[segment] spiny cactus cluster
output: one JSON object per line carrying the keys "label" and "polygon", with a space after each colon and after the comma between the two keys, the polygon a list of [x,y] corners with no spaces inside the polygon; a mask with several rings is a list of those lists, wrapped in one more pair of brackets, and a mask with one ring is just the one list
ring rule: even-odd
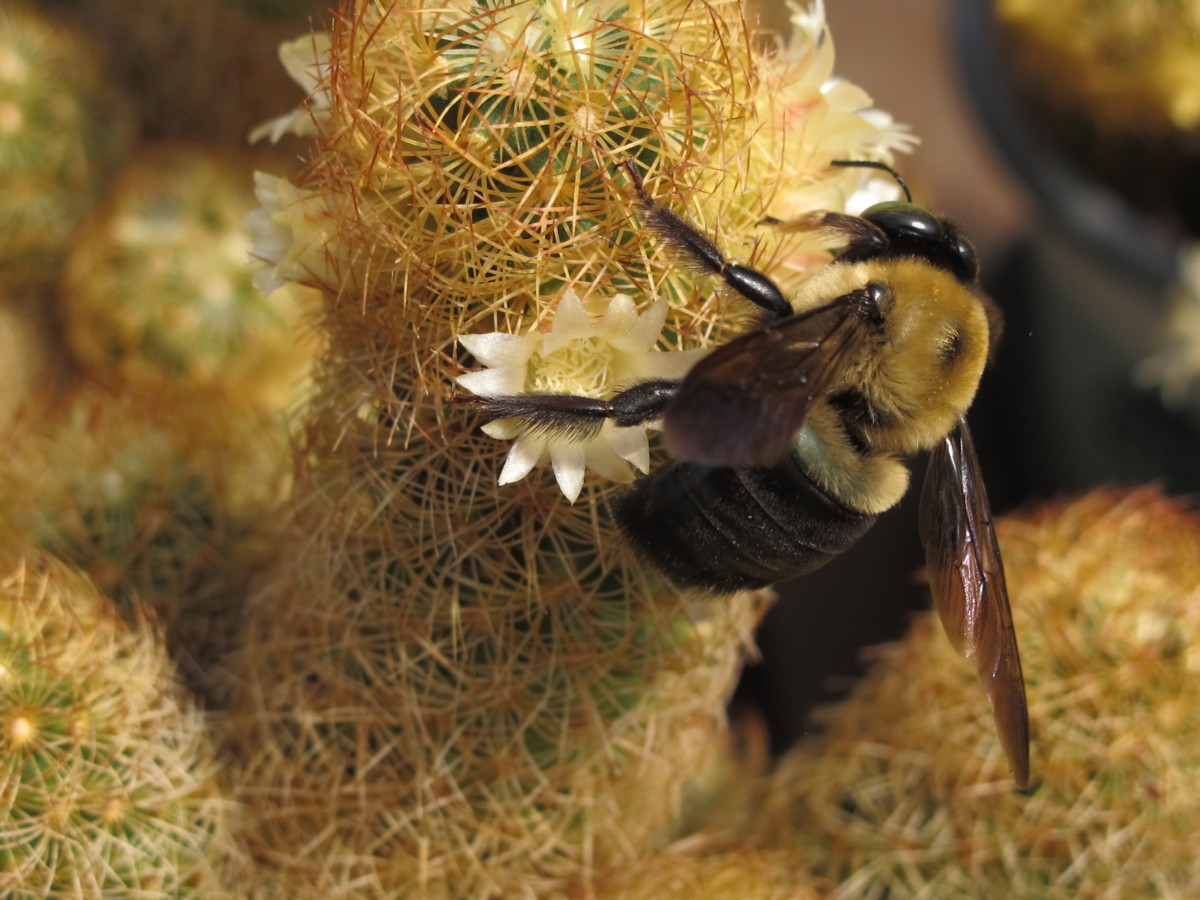
{"label": "spiny cactus cluster", "polygon": [[220,873],[237,855],[231,840],[231,807],[217,784],[218,765],[204,719],[172,678],[172,666],[145,618],[129,624],[83,575],[49,556],[6,538],[0,557],[0,805],[3,809],[0,850],[0,893],[12,898],[151,896],[215,896],[221,889]]}
{"label": "spiny cactus cluster", "polygon": [[[46,246],[0,262],[0,291],[51,300],[67,260],[57,345],[38,349],[57,368],[71,358],[88,380],[22,395],[0,471],[0,891],[15,897],[640,897],[1190,896],[1200,893],[1193,857],[1197,538],[1195,517],[1152,492],[1103,492],[1001,524],[1032,707],[1036,793],[1016,795],[973,676],[927,619],[827,721],[827,730],[766,775],[730,764],[724,707],[769,592],[722,598],[676,592],[622,549],[608,513],[621,481],[664,463],[652,429],[603,431],[595,442],[552,440],[497,421],[484,432],[463,391],[552,389],[606,397],[631,378],[678,371],[746,324],[746,308],[676,262],[645,229],[635,184],[715,237],[730,257],[769,270],[787,291],[829,258],[809,237],[760,225],[817,209],[854,210],[878,195],[864,170],[830,167],[832,159],[886,159],[912,142],[858,87],[832,78],[833,50],[819,2],[796,8],[787,38],[760,34],[733,0],[634,2],[350,0],[279,54],[308,99],[257,134],[313,140],[305,169],[287,172],[295,143],[252,182],[261,207],[250,215],[260,287],[307,285],[323,292],[313,398],[297,428],[264,426],[256,373],[281,337],[266,332],[220,349],[200,336],[240,333],[261,308],[226,250],[246,195],[232,190],[217,138],[252,130],[242,116],[276,90],[259,77],[269,3],[206,0],[59,3],[121,50],[79,82],[22,48],[85,39],[28,8],[0,14],[0,84],[56,76],[60,101],[0,101],[0,166],[77,159],[54,141],[90,148],[82,179],[41,180],[49,200],[63,183],[80,196]],[[97,206],[128,115],[149,135],[212,144],[139,152],[107,201]],[[127,113],[95,118],[108,82],[126,88]],[[28,109],[70,114],[42,132],[26,127]],[[204,716],[176,681],[177,666],[211,706]],[[280,445],[291,435],[296,453],[290,480]]]}
{"label": "spiny cactus cluster", "polygon": [[902,643],[889,649],[849,700],[824,716],[825,733],[791,753],[765,791],[776,826],[834,898],[971,897],[999,895],[1028,898],[1188,897],[1200,892],[1193,837],[1200,808],[1194,784],[1200,762],[1194,737],[1200,724],[1200,521],[1195,512],[1147,487],[1133,491],[1108,489],[998,522],[1029,693],[1035,787],[1028,794],[1012,791],[1003,756],[970,681],[929,615],[922,618]]}
{"label": "spiny cactus cluster", "polygon": [[[717,233],[731,252],[804,268],[799,239],[759,229],[761,219],[846,201],[865,176],[828,165],[834,157],[883,157],[902,140],[886,120],[863,114],[864,94],[826,86],[831,54],[819,9],[800,15],[787,48],[756,39],[737,3],[594,3],[344,3],[330,35],[289,47],[292,69],[305,73],[317,149],[307,175],[295,184],[261,176],[260,255],[269,278],[315,283],[330,295],[329,351],[319,367],[291,520],[297,535],[287,563],[267,580],[233,661],[229,746],[245,760],[239,795],[252,809],[245,844],[297,896],[318,896],[350,881],[366,896],[569,896],[642,857],[673,835],[682,794],[703,770],[722,727],[726,700],[766,596],[715,598],[678,593],[635,563],[617,541],[606,507],[614,485],[573,467],[571,505],[541,470],[504,486],[497,484],[508,443],[479,433],[477,416],[451,401],[454,380],[476,365],[461,348],[480,334],[493,346],[529,345],[527,378],[589,379],[590,391],[612,392],[613,350],[624,338],[596,324],[620,319],[630,329],[665,299],[656,333],[637,336],[638,352],[664,359],[732,332],[739,318],[706,280],[675,266],[638,223],[628,162],[652,192]],[[528,468],[586,451],[557,446],[526,458]]]}

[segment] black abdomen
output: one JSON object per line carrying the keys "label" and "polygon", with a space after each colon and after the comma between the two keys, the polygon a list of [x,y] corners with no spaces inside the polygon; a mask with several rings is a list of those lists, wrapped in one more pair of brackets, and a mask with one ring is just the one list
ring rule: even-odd
{"label": "black abdomen", "polygon": [[622,531],[638,553],[679,587],[698,587],[722,593],[757,588],[815,570],[856,542],[874,524],[875,516],[852,512],[815,485],[795,455],[773,468],[722,469],[679,461],[638,482],[615,502],[615,516]]}

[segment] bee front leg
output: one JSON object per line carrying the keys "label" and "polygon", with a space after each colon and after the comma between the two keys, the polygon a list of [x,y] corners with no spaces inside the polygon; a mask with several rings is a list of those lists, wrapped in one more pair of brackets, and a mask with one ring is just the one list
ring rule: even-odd
{"label": "bee front leg", "polygon": [[628,172],[642,206],[646,213],[646,224],[667,244],[672,247],[687,261],[721,277],[729,287],[740,295],[778,318],[784,318],[793,314],[794,310],[771,279],[756,269],[726,260],[722,252],[711,239],[680,217],[655,201],[647,192],[632,160],[626,160],[619,164]]}
{"label": "bee front leg", "polygon": [[764,218],[760,224],[772,227],[783,233],[797,233],[815,231],[823,231],[835,236],[839,246],[835,254],[838,260],[851,262],[875,258],[888,249],[888,239],[881,229],[861,217],[830,211],[814,211],[786,221],[771,217]]}

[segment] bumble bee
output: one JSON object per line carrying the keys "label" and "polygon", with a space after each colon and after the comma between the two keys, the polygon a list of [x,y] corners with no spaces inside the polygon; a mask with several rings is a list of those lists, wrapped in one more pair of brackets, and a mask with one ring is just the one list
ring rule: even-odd
{"label": "bumble bee", "polygon": [[964,418],[999,330],[1000,315],[975,288],[979,270],[973,246],[952,224],[914,204],[903,180],[887,166],[870,161],[834,162],[885,169],[899,181],[908,201],[878,203],[857,216],[833,212],[813,213],[778,227],[829,232],[839,243],[833,259],[789,300],[765,273],[727,260],[711,239],[649,196],[631,162],[625,162],[648,227],[686,260],[721,278],[729,288],[765,311],[762,323],[713,350],[677,381],[647,381],[630,386],[606,400],[558,394],[525,394],[471,399],[491,418],[517,417],[533,428],[576,434],[594,433],[607,418],[624,427],[660,422],[673,463],[639,480],[613,503],[616,521],[633,550],[677,585],[727,593],[760,587],[812,571],[855,543],[908,489],[907,455],[932,452],[922,498],[920,527],[935,606],[953,646],[965,656],[975,658],[1016,783],[1023,788],[1029,783],[1028,722],[1024,683],[1002,565],[980,469]]}

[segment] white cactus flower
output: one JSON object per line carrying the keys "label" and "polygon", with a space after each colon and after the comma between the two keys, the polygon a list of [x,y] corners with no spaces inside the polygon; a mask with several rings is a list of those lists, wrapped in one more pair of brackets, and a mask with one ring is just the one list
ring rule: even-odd
{"label": "white cactus flower", "polygon": [[250,261],[259,265],[253,276],[255,285],[268,294],[285,283],[292,282],[319,287],[336,283],[335,273],[331,267],[327,250],[333,239],[336,218],[321,195],[297,187],[286,179],[257,171],[254,175],[256,198],[261,206],[248,214],[244,223],[251,236]]}
{"label": "white cactus flower", "polygon": [[[549,332],[535,331],[520,336],[502,332],[460,336],[460,343],[487,368],[460,376],[457,381],[463,387],[480,397],[541,393],[560,393],[601,399],[635,383],[652,379],[676,379],[682,377],[707,350],[663,351],[656,348],[667,314],[667,301],[661,298],[640,316],[632,298],[621,293],[608,300],[583,303],[569,290],[559,301]],[[598,431],[586,434],[557,434],[530,428],[519,419],[509,418],[486,423],[483,430],[494,438],[514,441],[498,480],[501,485],[521,480],[535,468],[550,463],[561,491],[573,503],[581,492],[585,470],[590,469],[611,480],[625,483],[633,479],[633,469],[649,472],[648,430],[654,423],[622,428],[606,420]]]}
{"label": "white cactus flower", "polygon": [[306,100],[292,111],[258,126],[249,134],[249,142],[254,143],[264,138],[275,144],[286,134],[305,136],[315,134],[330,117],[330,97],[326,82],[331,41],[328,33],[318,32],[301,36],[280,45],[278,53],[286,72],[306,92]]}

